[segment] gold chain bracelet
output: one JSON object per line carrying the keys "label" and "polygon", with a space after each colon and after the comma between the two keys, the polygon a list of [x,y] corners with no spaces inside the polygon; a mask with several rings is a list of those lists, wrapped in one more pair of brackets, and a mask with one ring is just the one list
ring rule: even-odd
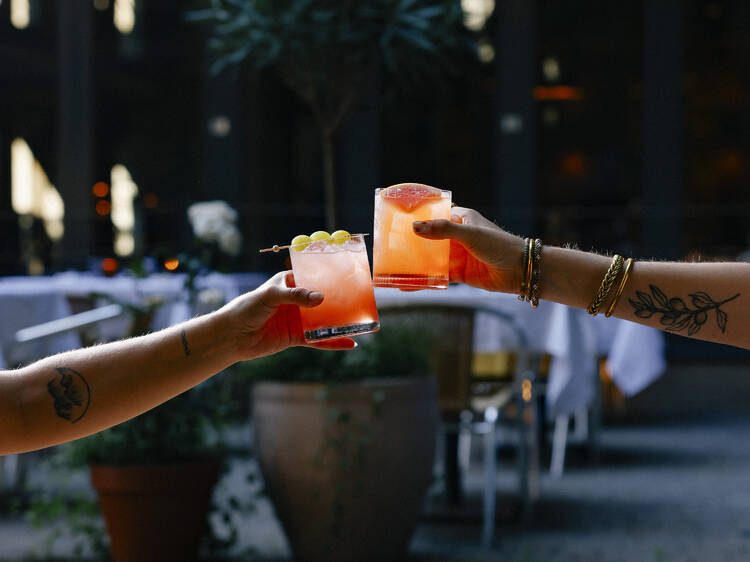
{"label": "gold chain bracelet", "polygon": [[613,284],[622,269],[624,258],[621,256],[616,254],[613,258],[611,263],[606,273],[603,278],[600,286],[592,301],[587,309],[588,313],[594,316],[597,315],[600,309],[610,292]]}
{"label": "gold chain bracelet", "polygon": [[623,272],[623,276],[619,284],[612,301],[605,314],[605,317],[610,317],[613,313],[620,299],[631,273],[634,262],[633,258],[629,258],[625,263]]}

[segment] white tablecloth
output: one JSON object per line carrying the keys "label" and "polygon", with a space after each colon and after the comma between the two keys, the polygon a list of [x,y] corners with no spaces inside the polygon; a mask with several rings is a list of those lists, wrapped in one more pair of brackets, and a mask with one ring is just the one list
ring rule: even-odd
{"label": "white tablecloth", "polygon": [[22,363],[41,357],[80,347],[80,339],[76,333],[68,333],[18,345],[13,338],[18,330],[41,323],[70,315],[71,311],[67,300],[63,294],[51,287],[14,285],[4,286],[0,283],[0,368],[15,367]]}
{"label": "white tablecloth", "polygon": [[[14,334],[21,329],[67,316],[72,313],[66,297],[87,296],[93,293],[109,295],[119,302],[136,303],[146,298],[161,298],[166,303],[158,309],[151,324],[151,329],[159,329],[186,320],[196,313],[207,312],[199,307],[194,311],[188,305],[184,287],[185,276],[178,274],[156,274],[141,279],[124,275],[110,278],[81,272],[66,272],[50,276],[30,277],[0,277],[0,367],[16,366],[20,362],[79,347],[81,342],[77,334],[69,333],[21,345],[15,343]],[[236,274],[228,275],[212,273],[197,278],[197,289],[214,289],[219,299],[226,302],[262,283],[268,277],[262,274]],[[100,323],[99,330],[103,339],[113,339],[125,336],[130,323],[130,317],[124,316]]]}
{"label": "white tablecloth", "polygon": [[[467,305],[500,311],[512,316],[523,330],[530,350],[549,353],[552,357],[547,392],[547,412],[550,417],[572,413],[590,403],[597,389],[597,361],[599,356],[606,356],[614,382],[627,395],[633,395],[646,387],[662,373],[665,367],[663,336],[658,330],[615,318],[591,317],[585,311],[551,302],[541,301],[538,309],[533,309],[526,303],[519,302],[515,296],[488,292],[462,285],[454,285],[445,291],[428,290],[412,292],[375,288],[375,296],[379,306],[395,306],[413,304]],[[475,351],[488,352],[516,347],[517,344],[492,316],[479,314],[475,326]]]}

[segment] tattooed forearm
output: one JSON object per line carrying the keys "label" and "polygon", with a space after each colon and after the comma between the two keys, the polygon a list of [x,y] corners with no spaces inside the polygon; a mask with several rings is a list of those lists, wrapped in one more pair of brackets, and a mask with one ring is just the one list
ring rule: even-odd
{"label": "tattooed forearm", "polygon": [[676,331],[687,329],[687,335],[695,335],[709,318],[712,311],[715,315],[716,322],[722,333],[726,331],[728,317],[726,313],[720,309],[722,305],[739,297],[739,293],[720,301],[716,301],[706,293],[702,291],[689,294],[693,308],[688,307],[682,298],[676,297],[669,298],[657,285],[649,284],[651,295],[642,291],[636,291],[637,300],[628,299],[637,317],[645,319],[650,318],[655,314],[661,314],[660,323],[665,330]]}
{"label": "tattooed forearm", "polygon": [[54,408],[57,415],[62,418],[74,423],[78,421],[85,415],[90,403],[90,388],[83,376],[75,370],[65,367],[58,367],[57,371],[59,375],[47,383],[47,388],[54,401]]}
{"label": "tattooed forearm", "polygon": [[181,338],[183,349],[185,355],[188,356],[190,355],[190,351],[187,340],[186,331],[183,329],[181,332]]}

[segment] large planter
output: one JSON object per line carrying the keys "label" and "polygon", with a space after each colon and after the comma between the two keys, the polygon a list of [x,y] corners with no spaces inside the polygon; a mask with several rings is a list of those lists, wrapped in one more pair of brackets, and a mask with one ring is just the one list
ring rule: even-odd
{"label": "large planter", "polygon": [[254,386],[252,408],[257,454],[267,490],[296,559],[302,562],[379,561],[398,560],[406,551],[417,522],[426,491],[431,481],[437,423],[437,408],[435,384],[433,377],[382,379],[339,385],[333,388],[318,384],[261,383]]}
{"label": "large planter", "polygon": [[219,463],[214,461],[162,465],[126,466],[105,466],[99,465],[90,467],[92,483],[98,494],[100,507],[108,530],[113,558],[117,562],[139,562],[176,560],[188,561],[197,559],[199,543],[206,530],[207,515],[211,504],[211,494],[219,474]]}

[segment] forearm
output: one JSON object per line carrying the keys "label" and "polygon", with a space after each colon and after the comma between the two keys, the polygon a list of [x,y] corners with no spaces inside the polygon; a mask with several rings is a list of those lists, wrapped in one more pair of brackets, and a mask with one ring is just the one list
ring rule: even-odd
{"label": "forearm", "polygon": [[[636,261],[624,291],[614,311],[614,316],[692,337],[750,349],[750,263],[679,263]],[[593,298],[611,261],[610,257],[563,248],[545,247],[542,255],[540,293],[541,298],[585,309]],[[617,282],[603,308],[607,308],[617,286]]]}
{"label": "forearm", "polygon": [[194,386],[237,360],[235,335],[226,332],[216,312],[146,336],[73,351],[46,358],[20,370],[0,372],[0,405],[3,411],[0,427],[0,454],[16,453],[40,448],[89,435],[138,415]]}

